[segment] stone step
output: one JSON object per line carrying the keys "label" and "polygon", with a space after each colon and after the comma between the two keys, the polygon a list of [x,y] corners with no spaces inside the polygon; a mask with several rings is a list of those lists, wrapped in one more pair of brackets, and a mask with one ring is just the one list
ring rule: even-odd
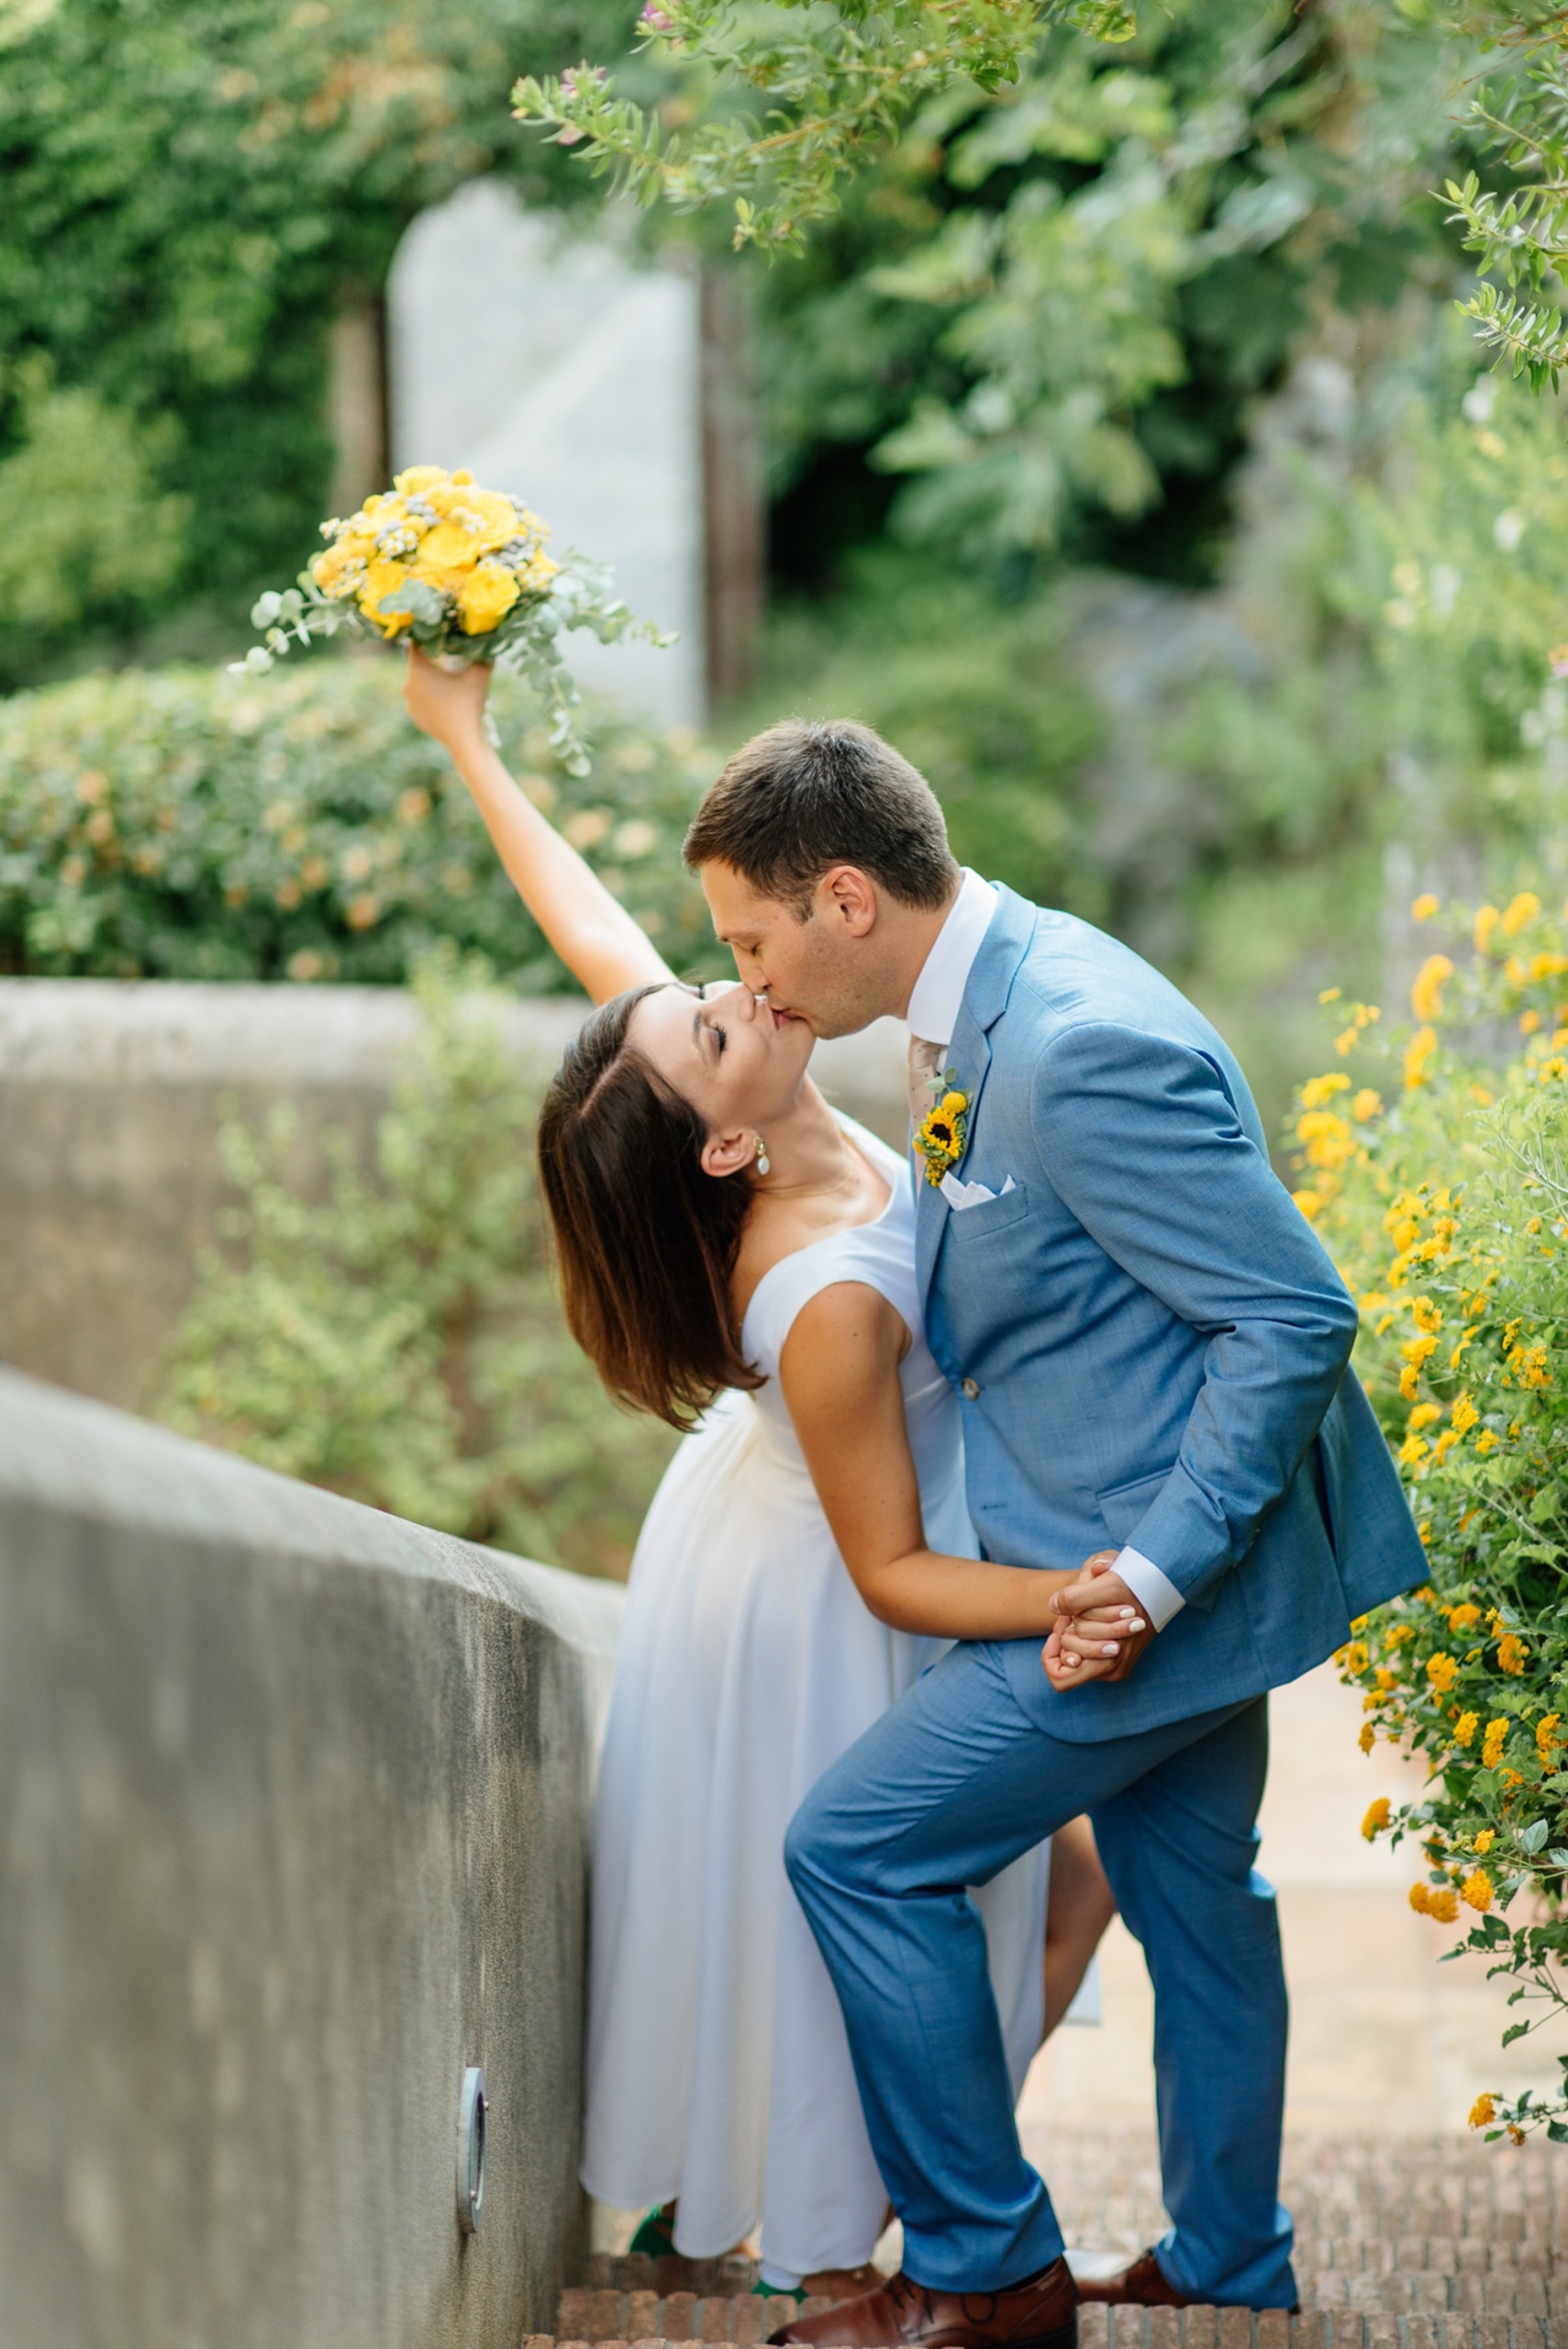
{"label": "stone step", "polygon": [[[1079,2349],[1568,2349],[1568,2319],[1497,2311],[1397,2312],[1310,2309],[1292,2319],[1282,2312],[1206,2308],[1144,2310],[1088,2306],[1079,2311]],[[701,2340],[715,2349],[741,2349],[759,2338],[750,2318],[730,2335],[654,2331],[593,2341],[587,2336],[526,2336],[520,2349],[665,2349],[665,2343]],[[788,2321],[793,2305],[785,2295],[765,2300],[699,2301],[702,2311],[769,2307],[773,2327]]]}

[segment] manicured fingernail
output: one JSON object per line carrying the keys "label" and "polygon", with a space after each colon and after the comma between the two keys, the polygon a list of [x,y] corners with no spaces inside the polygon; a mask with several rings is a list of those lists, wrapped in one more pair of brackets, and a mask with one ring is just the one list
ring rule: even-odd
{"label": "manicured fingernail", "polygon": [[1106,1643],[1102,1646],[1102,1656],[1109,1658],[1114,1658],[1119,1651],[1115,1643]]}
{"label": "manicured fingernail", "polygon": [[1147,1627],[1143,1620],[1136,1618],[1131,1622],[1130,1629],[1134,1633],[1143,1631]]}

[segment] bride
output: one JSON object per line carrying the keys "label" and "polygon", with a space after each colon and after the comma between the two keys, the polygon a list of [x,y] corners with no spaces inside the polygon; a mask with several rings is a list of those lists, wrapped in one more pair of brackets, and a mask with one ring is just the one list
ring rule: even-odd
{"label": "bride", "polygon": [[[837,1998],[782,1866],[784,1827],[808,1787],[951,1641],[1049,1634],[1053,1591],[1081,1577],[979,1562],[965,1508],[959,1408],[921,1335],[909,1163],[828,1106],[807,1074],[813,1032],[738,985],[700,993],[675,979],[645,933],[514,783],[482,730],[488,669],[448,674],[413,651],[405,692],[411,717],[449,751],[519,894],[560,957],[596,1004],[544,1099],[538,1149],[569,1324],[615,1397],[688,1431],[651,1504],[633,1561],[596,1802],[584,2185],[611,2206],[654,2205],[634,2244],[701,2257],[728,2252],[760,2225],[762,2287],[846,2295],[865,2288],[887,2200],[870,2150]],[[977,1893],[1016,2095],[1033,2051],[1066,2010],[1113,1909],[1084,1820],[1055,1837],[1047,1930],[1047,1850],[1031,1852]]]}

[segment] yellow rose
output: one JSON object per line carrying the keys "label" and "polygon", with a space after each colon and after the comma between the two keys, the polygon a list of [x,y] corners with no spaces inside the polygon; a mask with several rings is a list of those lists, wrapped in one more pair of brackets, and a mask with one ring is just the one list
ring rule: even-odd
{"label": "yellow rose", "polygon": [[520,592],[517,579],[503,566],[486,560],[474,568],[463,584],[458,601],[459,618],[463,631],[471,636],[493,631],[515,603]]}
{"label": "yellow rose", "polygon": [[423,574],[432,576],[438,573],[466,573],[483,552],[478,539],[460,522],[446,520],[437,524],[424,538],[419,550],[419,563]]}
{"label": "yellow rose", "polygon": [[409,628],[411,616],[406,614],[382,614],[378,609],[379,601],[403,586],[408,574],[404,564],[393,559],[382,558],[370,565],[360,586],[358,599],[361,611],[368,620],[389,639]]}
{"label": "yellow rose", "polygon": [[[446,469],[433,466],[416,466],[406,470],[395,477],[395,489],[405,495],[412,495],[429,491],[438,484],[445,484],[449,478]],[[378,501],[367,501],[367,510],[370,504]]]}

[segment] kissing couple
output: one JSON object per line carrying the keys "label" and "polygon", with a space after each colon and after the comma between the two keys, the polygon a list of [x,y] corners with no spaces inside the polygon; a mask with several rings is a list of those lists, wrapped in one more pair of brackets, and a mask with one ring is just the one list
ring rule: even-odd
{"label": "kissing couple", "polygon": [[[635,2243],[700,2256],[728,2251],[761,2223],[762,2289],[823,2291],[836,2303],[772,2337],[868,2349],[1073,2349],[1078,2301],[1292,2308],[1292,2221],[1278,2199],[1287,2006],[1274,1898],[1253,1865],[1267,1755],[1267,1697],[1343,1643],[1352,1618],[1425,1579],[1424,1556],[1386,1446],[1349,1362],[1358,1314],[1331,1263],[1274,1174],[1246,1079],[1217,1031],[1173,985],[1112,938],[957,867],[934,794],[897,751],[861,724],[782,722],[738,751],[707,794],[684,842],[740,984],[693,990],[510,777],[482,728],[488,670],[446,674],[413,651],[406,692],[413,719],[449,751],[523,901],[597,1008],[568,1051],[542,1104],[538,1152],[569,1324],[613,1395],[687,1431],[651,1507],[633,1564],[596,1805],[584,2184],[614,2205],[655,2204]],[[1167,2234],[1108,2283],[1076,2285],[1047,2186],[1021,2153],[1013,2108],[1029,2056],[1078,1981],[1114,1903],[1144,1952],[1155,1994],[1154,2054]],[[828,1105],[808,1074],[814,1044],[890,1015],[908,1025],[911,1151],[902,1158]],[[886,2279],[869,2263],[890,2202],[903,2226],[904,2268]]]}

